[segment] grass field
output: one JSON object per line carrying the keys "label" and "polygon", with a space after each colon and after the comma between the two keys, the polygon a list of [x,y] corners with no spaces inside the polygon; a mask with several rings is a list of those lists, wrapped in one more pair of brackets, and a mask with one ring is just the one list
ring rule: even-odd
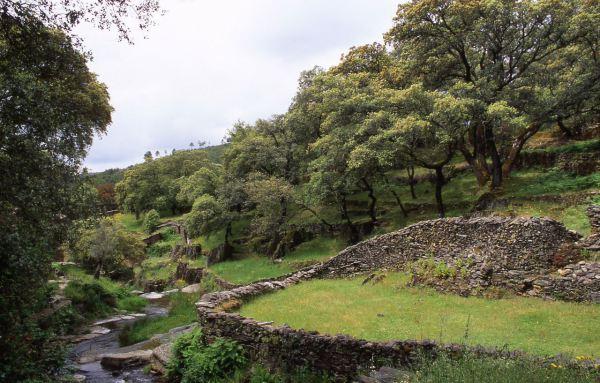
{"label": "grass field", "polygon": [[429,289],[409,288],[404,287],[405,275],[396,273],[388,276],[382,283],[362,286],[362,279],[340,280],[314,280],[294,286],[280,292],[261,297],[241,307],[240,313],[245,316],[306,329],[329,334],[343,333],[370,340],[411,339],[431,339],[443,342],[453,342],[520,349],[539,355],[570,354],[574,356],[585,355],[600,357],[600,305],[545,301],[534,298],[513,297],[499,300],[489,300],[481,298],[465,298],[453,295],[444,295]]}
{"label": "grass field", "polygon": [[210,270],[222,278],[234,283],[242,284],[265,278],[270,278],[279,276],[293,271],[313,261],[321,261],[333,256],[338,252],[345,247],[344,241],[337,239],[321,237],[301,244],[295,250],[285,257],[281,263],[275,263],[267,257],[252,256],[248,256],[238,260],[222,262],[211,266]]}

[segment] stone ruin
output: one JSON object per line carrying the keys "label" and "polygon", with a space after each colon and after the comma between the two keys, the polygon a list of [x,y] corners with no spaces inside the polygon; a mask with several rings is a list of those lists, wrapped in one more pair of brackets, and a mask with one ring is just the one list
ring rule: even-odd
{"label": "stone ruin", "polygon": [[566,229],[563,225],[550,219],[489,217],[472,219],[454,218],[421,222],[389,234],[376,237],[345,249],[329,261],[280,277],[203,295],[197,305],[198,319],[204,335],[209,339],[223,337],[235,340],[247,349],[252,359],[259,360],[269,366],[291,370],[304,367],[331,372],[341,381],[350,381],[359,370],[377,368],[385,363],[402,364],[410,362],[417,353],[433,355],[439,352],[455,354],[467,351],[480,355],[496,357],[521,357],[523,352],[453,344],[445,345],[426,340],[420,341],[409,340],[382,342],[371,342],[344,335],[328,336],[317,332],[293,329],[287,326],[275,326],[270,322],[259,322],[227,311],[256,296],[279,290],[312,278],[330,278],[350,276],[383,269],[400,269],[419,259],[432,259],[442,262],[455,263],[459,259],[470,259],[466,281],[474,287],[499,286],[527,295],[537,295],[554,299],[600,302],[600,263],[582,260],[582,250],[589,251],[590,241],[600,234],[600,207],[596,206],[588,209],[593,233],[582,242],[579,235]]}

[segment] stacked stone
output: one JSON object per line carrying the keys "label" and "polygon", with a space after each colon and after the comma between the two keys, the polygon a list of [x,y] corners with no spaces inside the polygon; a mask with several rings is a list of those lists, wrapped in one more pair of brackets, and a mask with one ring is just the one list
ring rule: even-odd
{"label": "stacked stone", "polygon": [[541,276],[533,282],[534,288],[529,295],[538,295],[557,299],[575,301],[585,301],[589,302],[600,303],[600,263],[580,261],[576,264],[570,264],[557,271],[557,273]]}
{"label": "stacked stone", "polygon": [[600,251],[600,205],[592,205],[587,208],[587,214],[590,222],[591,230],[590,236],[579,242],[578,245],[581,249],[596,252]]}
{"label": "stacked stone", "polygon": [[591,228],[591,235],[600,234],[600,205],[592,205],[587,208],[587,214],[590,222]]}

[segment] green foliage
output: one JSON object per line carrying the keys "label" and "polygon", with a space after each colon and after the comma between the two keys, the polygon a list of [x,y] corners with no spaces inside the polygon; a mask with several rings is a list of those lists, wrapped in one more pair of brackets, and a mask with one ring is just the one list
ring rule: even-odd
{"label": "green foliage", "polygon": [[116,307],[120,310],[124,310],[130,312],[139,312],[147,305],[148,301],[145,299],[138,296],[128,296],[117,299],[117,305]]}
{"label": "green foliage", "polygon": [[156,229],[156,228],[160,222],[160,216],[159,214],[156,210],[152,209],[145,213],[143,224],[145,230],[148,234],[152,234]]}
{"label": "green foliage", "polygon": [[259,365],[253,367],[251,371],[251,375],[248,383],[285,383],[284,379],[280,375],[270,373],[267,369]]}
{"label": "green foliage", "polygon": [[249,283],[260,279],[276,277],[290,272],[309,263],[325,260],[333,256],[345,246],[345,242],[340,239],[334,239],[321,237],[301,244],[288,255],[279,263],[275,263],[268,258],[255,256],[248,256],[242,259],[222,262],[211,266],[210,268],[214,273],[228,281],[235,283],[242,284]]}
{"label": "green foliage", "polygon": [[552,122],[579,124],[596,116],[593,107],[598,101],[600,85],[594,80],[598,75],[596,52],[598,48],[598,31],[587,24],[600,18],[599,8],[595,2],[579,1],[531,1],[511,2],[454,0],[442,3],[431,1],[405,3],[399,6],[393,26],[385,38],[394,48],[393,57],[400,57],[392,84],[404,86],[407,81],[422,83],[426,89],[434,89],[445,94],[455,93],[461,101],[470,104],[462,130],[463,140],[459,141],[460,150],[482,183],[491,177],[493,187],[501,186],[503,177],[509,174],[513,163],[524,143],[544,126]]}
{"label": "green foliage", "polygon": [[78,232],[79,238],[66,249],[70,259],[81,264],[88,271],[98,277],[104,273],[114,279],[131,279],[133,266],[143,260],[145,246],[139,238],[129,233],[117,222],[109,217],[100,220],[96,226],[89,228],[82,227]]}
{"label": "green foliage", "polygon": [[567,192],[573,192],[596,188],[600,188],[600,172],[593,173],[587,176],[577,176],[560,171],[546,171],[544,172],[527,172],[526,174],[518,173],[517,176],[510,180],[510,191],[506,195],[516,197],[523,197],[548,194],[561,194]]}
{"label": "green foliage", "polygon": [[75,280],[69,282],[64,291],[65,296],[76,306],[81,314],[87,317],[94,318],[110,314],[117,305],[117,298],[115,294],[105,289],[101,284],[93,282],[89,283]]}
{"label": "green foliage", "polygon": [[247,363],[244,351],[241,346],[232,341],[219,338],[208,344],[204,341],[200,328],[183,335],[177,339],[173,346],[171,358],[167,370],[169,379],[180,379],[181,383],[223,383],[231,381],[231,377],[237,372],[245,368]]}
{"label": "green foliage", "polygon": [[[75,297],[75,301],[81,304],[79,308],[83,308],[82,313],[91,316],[97,316],[110,313],[113,307],[123,310],[135,312],[139,311],[147,304],[147,300],[131,294],[129,288],[125,287],[121,284],[105,277],[95,278],[76,266],[63,266],[59,268],[70,281],[65,290],[67,297],[71,296]],[[93,302],[88,305],[85,301],[87,294]],[[89,306],[92,310],[84,310]]]}
{"label": "green foliage", "polygon": [[112,168],[101,172],[89,173],[88,178],[92,185],[97,186],[105,184],[111,184],[113,185],[117,183],[122,180],[124,169]]}
{"label": "green foliage", "polygon": [[9,2],[0,14],[0,89],[3,105],[0,109],[0,170],[0,247],[2,251],[0,282],[0,327],[2,335],[0,339],[0,381],[52,380],[49,376],[60,364],[59,348],[54,341],[55,331],[41,326],[37,313],[48,307],[51,298],[44,290],[50,271],[50,263],[65,236],[70,221],[88,212],[81,209],[91,189],[81,184],[79,173],[81,162],[95,134],[103,134],[110,121],[111,108],[106,88],[88,68],[86,58],[63,31],[48,28],[29,13],[36,5],[21,8],[22,2]]}
{"label": "green foliage", "polygon": [[146,254],[150,257],[162,257],[170,254],[172,248],[182,240],[180,235],[176,234],[173,228],[165,228],[160,231],[164,239],[146,248]]}
{"label": "green foliage", "polygon": [[116,215],[115,214],[114,219],[122,225],[127,231],[137,233],[143,233],[144,231],[143,224],[143,220],[135,218],[135,215],[126,213],[120,213]]}
{"label": "green foliage", "polygon": [[152,209],[168,211],[174,214],[183,207],[177,200],[180,187],[178,179],[190,176],[200,169],[211,165],[206,153],[201,150],[177,151],[173,154],[135,165],[126,170],[122,181],[116,184],[115,188],[118,202],[122,209],[135,214],[136,218],[144,212]]}
{"label": "green foliage", "polygon": [[502,383],[506,382],[517,383],[529,383],[596,382],[598,378],[598,373],[593,371],[574,368],[566,368],[557,364],[549,364],[522,358],[518,359],[488,358],[479,358],[473,355],[467,355],[457,358],[453,358],[441,353],[436,359],[421,358],[415,370],[407,374],[410,382],[421,383]]}
{"label": "green foliage", "polygon": [[564,145],[558,146],[528,150],[526,151],[535,152],[560,153],[580,153],[589,152],[600,151],[600,139],[591,139],[593,140],[579,141],[575,142]]}
{"label": "green foliage", "polygon": [[201,234],[208,234],[223,227],[223,219],[225,216],[225,207],[213,196],[205,194],[195,199],[191,212],[186,217],[185,223],[190,235],[197,236]]}

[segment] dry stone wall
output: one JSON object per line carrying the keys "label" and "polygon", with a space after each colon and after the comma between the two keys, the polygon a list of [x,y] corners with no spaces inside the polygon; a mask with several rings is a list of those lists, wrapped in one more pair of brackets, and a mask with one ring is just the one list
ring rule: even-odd
{"label": "dry stone wall", "polygon": [[196,305],[198,314],[199,324],[208,339],[222,337],[234,340],[244,346],[253,360],[258,360],[274,368],[281,368],[291,371],[300,368],[307,368],[333,373],[339,381],[349,381],[359,371],[392,364],[394,365],[405,364],[418,355],[424,353],[433,355],[437,352],[459,353],[468,350],[481,355],[511,357],[522,355],[522,353],[479,347],[468,347],[456,344],[442,345],[429,340],[419,341],[409,340],[405,341],[371,342],[344,335],[328,336],[312,331],[297,330],[286,326],[275,326],[268,322],[260,322],[224,310],[236,306],[241,302],[266,293],[277,291],[318,275],[320,266],[315,266],[300,271],[280,280],[258,282],[226,291],[204,294]]}
{"label": "dry stone wall", "polygon": [[[459,259],[470,259],[469,280],[477,286],[497,284],[521,288],[526,285],[525,294],[549,296],[572,300],[599,301],[600,283],[600,263],[582,261],[573,263],[580,255],[579,235],[566,229],[556,221],[545,219],[487,217],[472,219],[455,218],[435,220],[419,223],[393,233],[380,236],[348,248],[329,261],[275,279],[263,281],[203,295],[197,305],[198,319],[204,335],[209,339],[223,337],[235,340],[244,346],[252,358],[271,366],[291,370],[304,367],[334,373],[340,381],[349,381],[359,371],[385,365],[406,363],[420,353],[434,354],[438,352],[460,353],[467,350],[481,355],[511,357],[523,355],[518,352],[460,345],[444,345],[429,341],[412,341],[371,342],[343,335],[331,336],[253,320],[227,311],[254,297],[283,289],[308,279],[322,277],[341,277],[378,270],[400,268],[418,259],[436,259],[451,263]],[[592,209],[596,218],[598,209]]]}
{"label": "dry stone wall", "polygon": [[[441,219],[422,222],[392,233],[380,236],[348,248],[322,266],[319,272],[321,277],[339,277],[385,269],[403,269],[415,261],[429,259],[455,272],[458,276],[450,278],[445,274],[436,280],[417,279],[417,283],[429,284],[437,289],[465,294],[480,293],[491,286],[506,289],[514,293],[567,300],[600,302],[600,273],[598,263],[583,261],[581,249],[587,247],[590,238],[579,242],[580,236],[554,220],[541,218],[531,218],[483,217],[470,219],[460,218]],[[599,209],[595,207],[589,209],[590,220],[598,219],[596,215]]]}

